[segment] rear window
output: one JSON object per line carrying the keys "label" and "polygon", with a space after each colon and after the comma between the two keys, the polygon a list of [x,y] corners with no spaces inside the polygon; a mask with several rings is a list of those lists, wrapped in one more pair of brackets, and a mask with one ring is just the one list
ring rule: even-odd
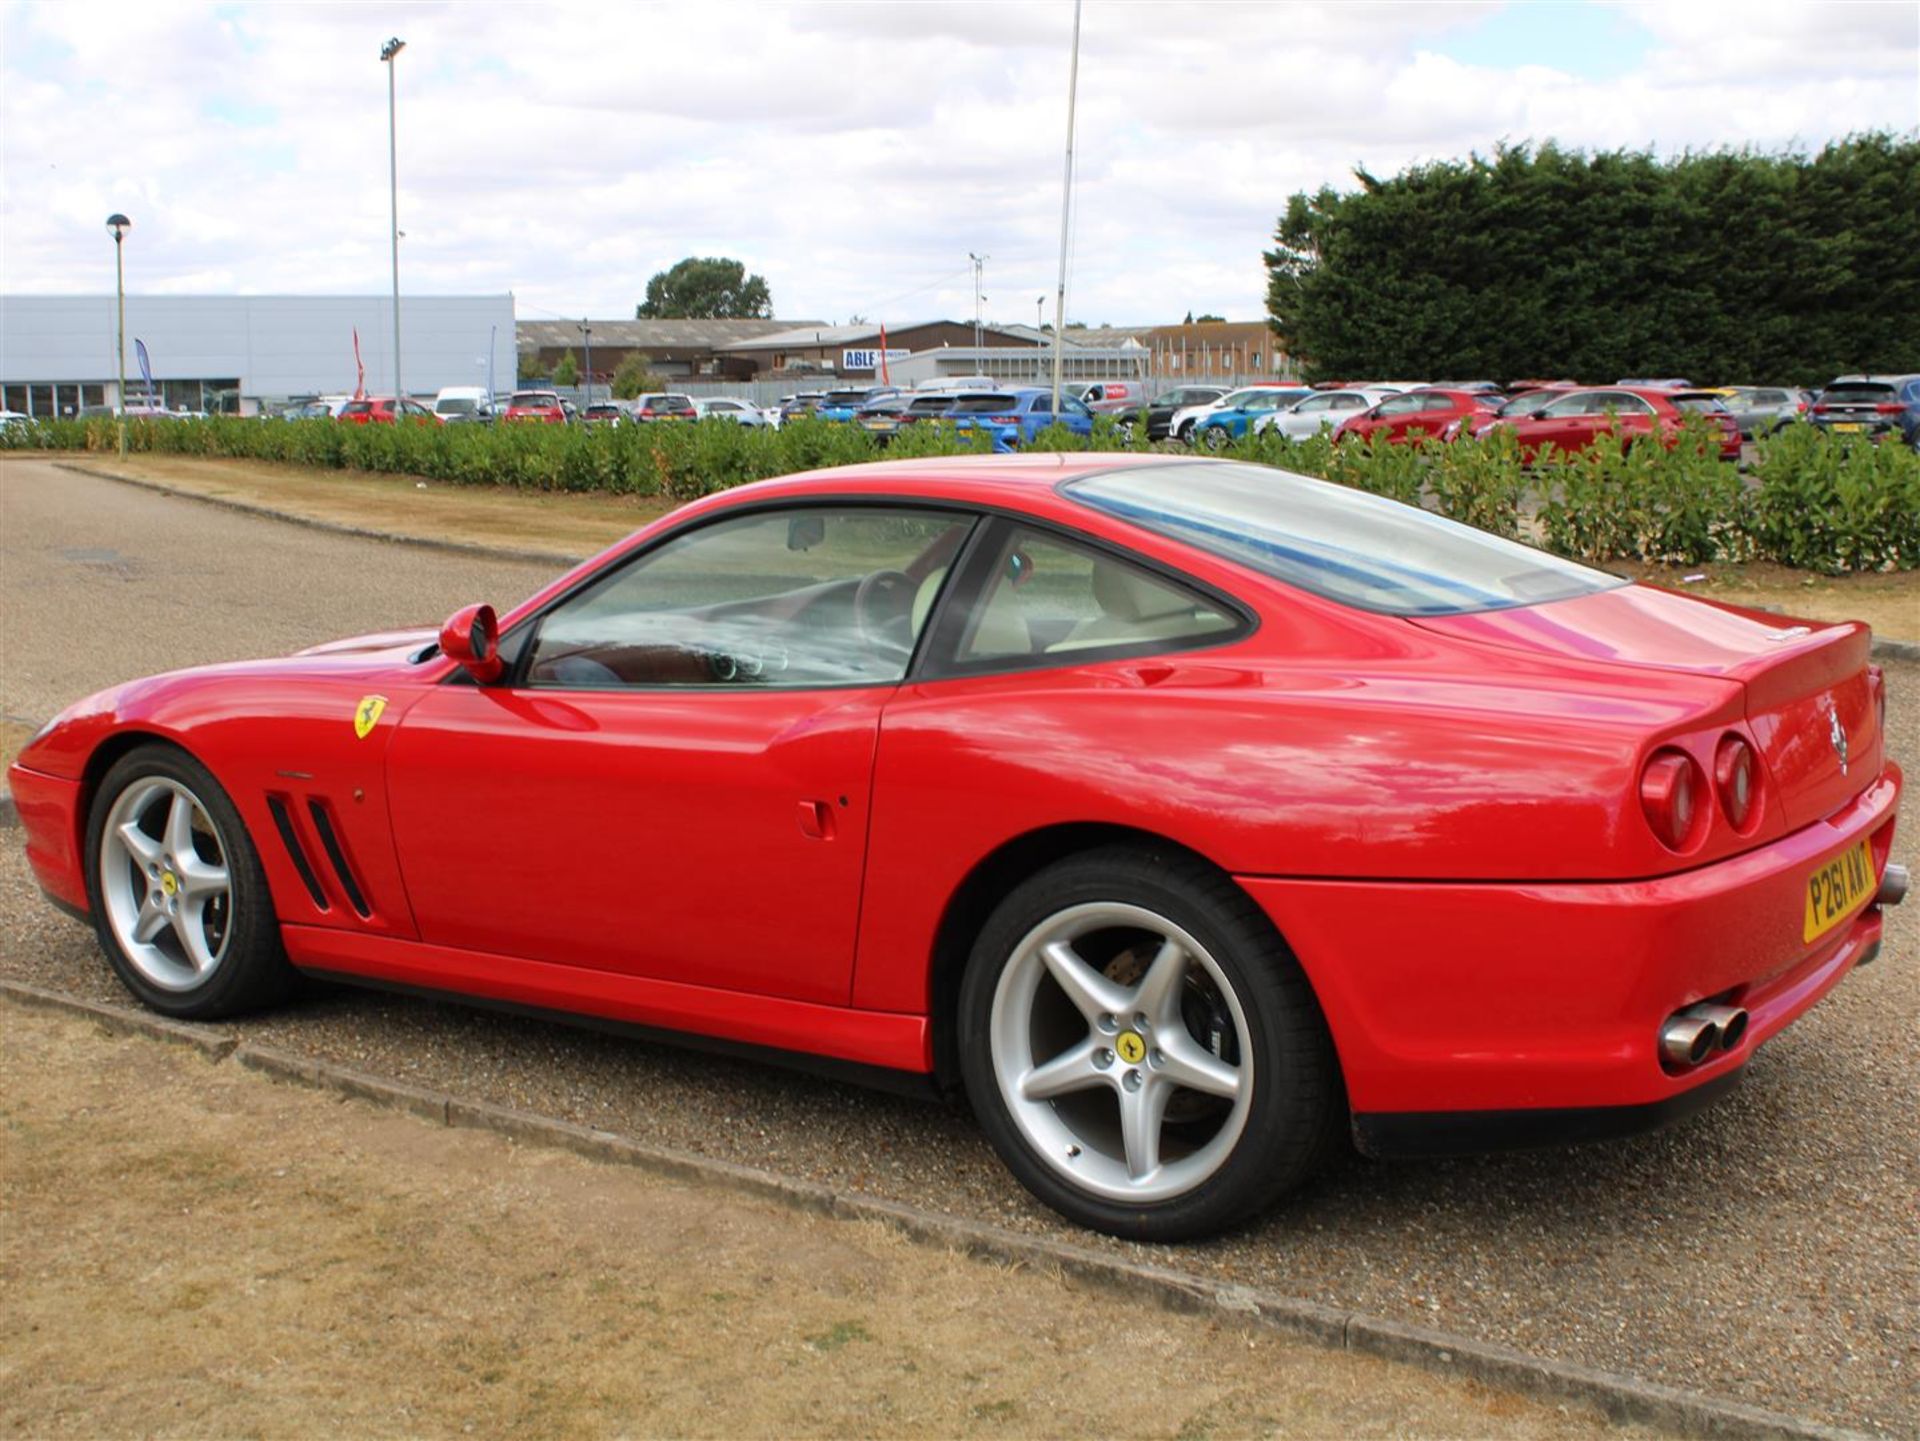
{"label": "rear window", "polygon": [[1008,395],[995,395],[963,398],[953,404],[950,413],[955,414],[989,413],[1013,409],[1017,403],[1015,397]]}
{"label": "rear window", "polygon": [[342,415],[355,415],[372,413],[375,408],[374,403],[369,401],[361,400],[348,402],[342,409]]}
{"label": "rear window", "polygon": [[1454,615],[1545,603],[1626,585],[1627,581],[1383,497],[1259,465],[1193,461],[1122,470],[1081,478],[1063,488],[1080,502],[1328,599],[1378,613],[1406,616]]}
{"label": "rear window", "polygon": [[943,412],[951,408],[955,403],[952,397],[937,397],[916,399],[907,407],[911,413],[934,413]]}
{"label": "rear window", "polygon": [[520,392],[513,395],[510,402],[512,406],[526,408],[551,407],[559,404],[558,397],[550,393],[530,392]]}
{"label": "rear window", "polygon": [[1830,386],[1823,393],[1820,399],[1828,401],[1877,403],[1891,399],[1896,395],[1895,386],[1886,383],[1856,382]]}
{"label": "rear window", "polygon": [[1676,395],[1671,398],[1673,404],[1681,410],[1697,413],[1723,412],[1727,408],[1721,397],[1714,395]]}

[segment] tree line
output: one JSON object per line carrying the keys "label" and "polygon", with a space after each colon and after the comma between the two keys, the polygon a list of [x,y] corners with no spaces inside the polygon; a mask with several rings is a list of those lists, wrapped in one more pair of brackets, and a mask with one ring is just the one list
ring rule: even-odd
{"label": "tree line", "polygon": [[1501,146],[1490,156],[1422,164],[1386,180],[1357,169],[1358,190],[1298,192],[1289,199],[1267,258],[1269,323],[1310,377],[1408,375],[1465,379],[1687,377],[1697,382],[1818,384],[1847,371],[1920,371],[1920,137],[1870,133],[1831,143],[1814,156],[1717,150],[1663,160],[1636,150],[1585,153],[1552,144]]}

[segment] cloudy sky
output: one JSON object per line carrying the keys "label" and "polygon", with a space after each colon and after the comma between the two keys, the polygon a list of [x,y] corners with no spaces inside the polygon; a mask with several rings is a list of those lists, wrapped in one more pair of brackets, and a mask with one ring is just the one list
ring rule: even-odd
{"label": "cloudy sky", "polygon": [[[780,316],[905,320],[972,314],[968,251],[985,252],[988,317],[1028,323],[1055,285],[1071,0],[876,3],[202,4],[6,3],[0,33],[0,286],[12,293],[92,293],[111,288],[110,210],[130,214],[129,289],[171,293],[383,293],[389,285],[386,74],[377,52],[389,34],[407,40],[398,68],[402,286],[412,293],[515,293],[521,317],[630,315],[649,275],[688,254],[733,255],[767,278]],[[1248,320],[1263,314],[1262,250],[1291,191],[1533,137],[1587,147],[1817,146],[1851,130],[1920,128],[1920,0],[1602,3],[1183,3],[1087,0],[1084,19],[1070,319],[1140,324],[1210,311]]]}

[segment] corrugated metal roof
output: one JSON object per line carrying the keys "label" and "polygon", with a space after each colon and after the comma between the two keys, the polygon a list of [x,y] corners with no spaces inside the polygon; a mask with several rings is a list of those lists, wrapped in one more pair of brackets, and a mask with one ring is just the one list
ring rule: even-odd
{"label": "corrugated metal roof", "polygon": [[[812,323],[787,319],[630,319],[608,320],[587,319],[593,342],[609,346],[641,349],[679,347],[718,348]],[[568,320],[516,321],[517,347],[523,351],[581,345],[580,322]]]}

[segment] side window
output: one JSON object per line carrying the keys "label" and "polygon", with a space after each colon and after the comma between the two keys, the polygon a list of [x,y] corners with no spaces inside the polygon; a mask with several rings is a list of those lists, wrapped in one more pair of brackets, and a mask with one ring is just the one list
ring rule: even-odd
{"label": "side window", "polygon": [[1415,412],[1422,408],[1422,397],[1409,395],[1399,395],[1382,402],[1375,413],[1381,417],[1399,416]]}
{"label": "side window", "polygon": [[1063,397],[1062,404],[1062,412],[1082,418],[1091,418],[1092,414],[1088,406],[1078,400],[1068,397]]}
{"label": "side window", "polygon": [[1454,400],[1446,395],[1434,394],[1421,397],[1423,410],[1437,412],[1443,411],[1450,412],[1456,408]]}
{"label": "side window", "polygon": [[1237,630],[1240,620],[1203,595],[1123,560],[1047,533],[1016,525],[1010,532],[959,645],[959,661],[973,663],[1154,643],[1171,650],[1200,639],[1223,636]]}
{"label": "side window", "polygon": [[525,674],[528,686],[591,690],[646,686],[733,686],[799,688],[849,684],[887,684],[900,680],[944,578],[973,521],[966,516],[901,508],[797,507],[719,521],[676,537],[564,600],[539,620]]}
{"label": "side window", "polygon": [[[1036,415],[1049,415],[1053,414],[1052,405],[1052,399],[1050,394],[1041,394],[1030,398],[1029,412]],[[1063,406],[1067,403],[1067,399],[1063,395]]]}
{"label": "side window", "polygon": [[1296,408],[1296,413],[1319,413],[1334,408],[1337,398],[1324,396],[1315,396],[1301,402]]}

